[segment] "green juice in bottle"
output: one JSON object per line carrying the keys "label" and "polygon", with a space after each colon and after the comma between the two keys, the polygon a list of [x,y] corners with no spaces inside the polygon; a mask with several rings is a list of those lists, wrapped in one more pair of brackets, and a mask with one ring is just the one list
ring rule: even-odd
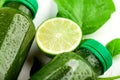
{"label": "green juice in bottle", "polygon": [[33,23],[32,20],[35,16],[38,8],[38,5],[36,0],[6,0],[1,9],[0,7],[0,80],[16,80],[18,76],[22,66],[27,56],[29,50],[33,41],[35,33],[35,28]]}
{"label": "green juice in bottle", "polygon": [[96,41],[91,39],[89,39],[85,41],[79,46],[79,48],[74,51],[76,52],[69,52],[60,54],[53,58],[54,59],[47,64],[45,66],[32,76],[30,80],[97,80],[97,77],[102,74],[111,66],[112,62],[112,58],[109,52],[103,45]]}

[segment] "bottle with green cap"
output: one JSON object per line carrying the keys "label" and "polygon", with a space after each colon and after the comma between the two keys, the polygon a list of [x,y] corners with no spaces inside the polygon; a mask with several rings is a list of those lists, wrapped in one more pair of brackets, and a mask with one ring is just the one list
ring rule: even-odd
{"label": "bottle with green cap", "polygon": [[32,18],[33,20],[35,16],[38,8],[38,5],[36,0],[5,0],[5,3],[4,3],[2,8],[0,8],[0,80],[17,80],[18,75],[24,62],[33,41],[35,33],[35,27],[32,21]]}
{"label": "bottle with green cap", "polygon": [[100,43],[92,39],[88,39],[81,43],[81,45],[74,51],[76,52],[69,52],[57,55],[58,56],[54,57],[52,61],[51,61],[42,68],[36,73],[32,76],[31,75],[31,80],[97,80],[97,77],[105,72],[112,64],[112,58],[108,50]]}

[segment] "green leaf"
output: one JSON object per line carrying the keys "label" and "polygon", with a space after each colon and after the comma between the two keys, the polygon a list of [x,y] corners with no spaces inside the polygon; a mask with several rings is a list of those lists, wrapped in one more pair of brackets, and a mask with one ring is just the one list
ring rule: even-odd
{"label": "green leaf", "polygon": [[5,0],[0,0],[0,8],[1,8]]}
{"label": "green leaf", "polygon": [[111,80],[120,79],[120,75],[111,77],[104,78],[100,78],[97,80]]}
{"label": "green leaf", "polygon": [[83,0],[55,0],[56,4],[57,2],[58,10],[57,17],[61,17],[68,18],[72,20],[77,23],[78,23],[79,26],[82,26],[82,22],[81,19],[82,21],[83,7]]}
{"label": "green leaf", "polygon": [[110,52],[113,57],[119,54],[120,54],[120,38],[117,38],[109,42],[106,46],[107,48]]}
{"label": "green leaf", "polygon": [[55,1],[57,4],[58,8],[58,12],[57,16],[59,17],[63,17],[68,18],[74,21],[75,22],[82,28],[83,34],[89,34],[94,32],[100,28],[110,17],[113,12],[115,11],[115,7],[113,1],[111,0],[55,0]]}

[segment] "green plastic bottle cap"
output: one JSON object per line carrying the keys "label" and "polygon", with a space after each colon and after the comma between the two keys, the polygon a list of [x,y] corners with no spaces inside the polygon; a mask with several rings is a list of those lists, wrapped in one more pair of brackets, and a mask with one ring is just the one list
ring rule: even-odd
{"label": "green plastic bottle cap", "polygon": [[36,14],[38,9],[38,4],[36,0],[6,0],[6,4],[8,2],[18,2],[22,3],[28,7],[32,12],[33,13],[33,17],[35,17]]}
{"label": "green plastic bottle cap", "polygon": [[81,47],[83,47],[91,51],[99,60],[103,66],[103,74],[112,64],[112,57],[110,53],[107,49],[108,48],[106,48],[100,43],[92,39],[89,39],[85,41],[81,44],[80,48]]}

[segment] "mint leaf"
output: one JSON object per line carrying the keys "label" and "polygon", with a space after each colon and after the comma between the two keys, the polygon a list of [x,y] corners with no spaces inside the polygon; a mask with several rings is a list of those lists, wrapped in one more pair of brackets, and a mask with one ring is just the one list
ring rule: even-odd
{"label": "mint leaf", "polygon": [[109,42],[106,46],[107,48],[110,52],[113,57],[119,54],[120,54],[120,38],[117,38]]}
{"label": "mint leaf", "polygon": [[57,4],[58,8],[58,12],[57,16],[59,17],[63,17],[68,18],[72,20],[78,24],[82,29],[84,35],[87,34],[93,33],[94,32],[100,28],[110,17],[113,12],[115,11],[115,7],[113,1],[111,0],[55,0],[55,1]]}

